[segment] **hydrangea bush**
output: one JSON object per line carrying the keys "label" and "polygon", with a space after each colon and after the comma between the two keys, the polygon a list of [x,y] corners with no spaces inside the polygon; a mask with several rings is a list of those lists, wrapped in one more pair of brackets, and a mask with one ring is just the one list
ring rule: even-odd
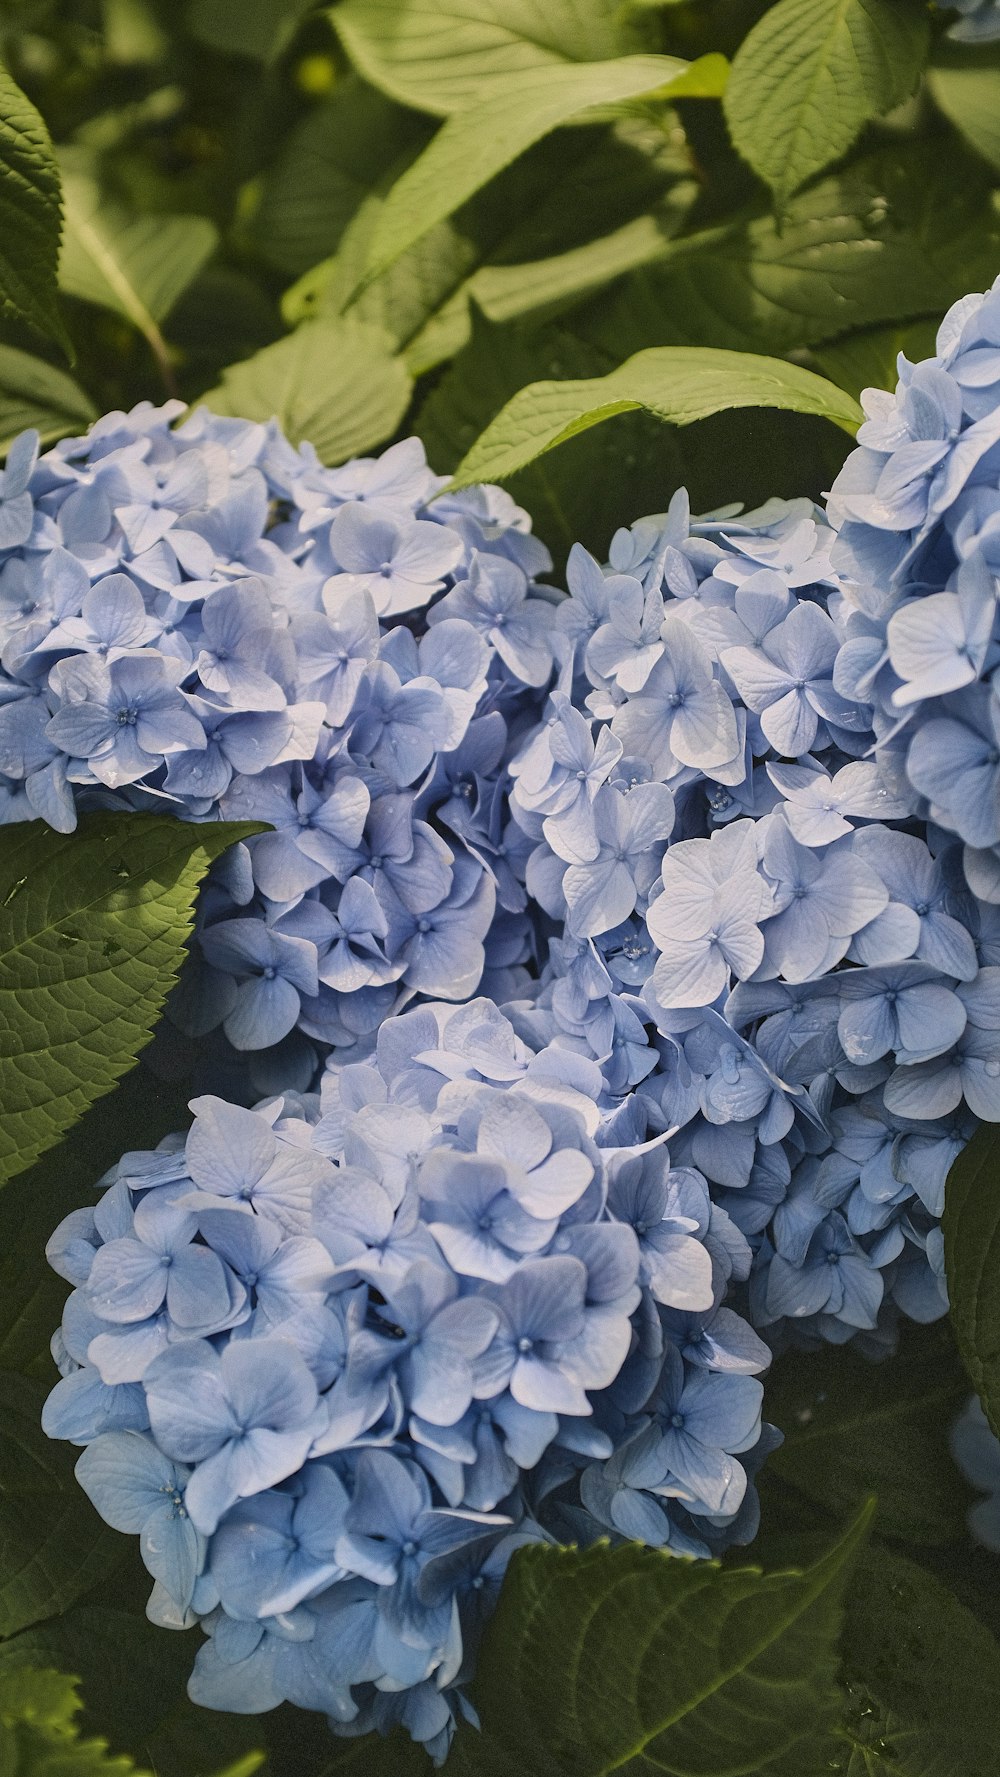
{"label": "hydrangea bush", "polygon": [[265,426],[150,410],[116,416],[36,462],[30,437],[12,450],[0,595],[9,600],[0,731],[10,821],[34,811],[69,829],[80,807],[174,805],[187,820],[256,815],[271,828],[232,853],[202,896],[198,970],[174,1012],[191,1034],[221,1025],[233,1049],[268,1052],[267,1097],[253,1109],[202,1095],[191,1131],[113,1167],[96,1209],[76,1209],[52,1237],[50,1262],[74,1286],[54,1348],[63,1373],[44,1410],[48,1434],[84,1446],[78,1477],[108,1523],[140,1535],[155,1623],[206,1628],[190,1694],[213,1707],[254,1712],[287,1701],[326,1713],[339,1733],[403,1724],[441,1760],[461,1713],[481,1631],[511,1554],[525,1542],[635,1541],[702,1558],[756,1533],[755,1470],[779,1438],[760,1416],[771,1346],[864,1338],[872,1354],[890,1348],[900,1315],[929,1322],[946,1310],[941,1222],[946,1174],[979,1120],[1000,1121],[1000,741],[995,538],[1000,502],[1000,286],[949,311],[931,361],[901,364],[897,393],[867,392],[865,424],[822,513],[805,500],[691,518],[686,497],[616,533],[606,565],[575,548],[564,599],[533,585],[549,564],[520,511],[495,489],[443,495],[413,442],[331,472]]}

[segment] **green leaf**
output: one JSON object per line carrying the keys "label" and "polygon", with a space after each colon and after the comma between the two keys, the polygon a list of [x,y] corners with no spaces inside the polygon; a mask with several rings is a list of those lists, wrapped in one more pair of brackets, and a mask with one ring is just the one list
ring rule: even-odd
{"label": "green leaf", "polygon": [[189,0],[186,16],[187,27],[198,40],[223,53],[245,56],[260,61],[268,61],[287,44],[300,21],[312,7],[314,0]]}
{"label": "green leaf", "polygon": [[395,354],[395,341],[381,328],[356,321],[324,318],[306,322],[292,334],[222,372],[222,385],[201,397],[215,412],[263,421],[276,417],[291,442],[310,441],[324,463],[335,464],[383,442],[395,432],[408,406],[412,382],[403,361]]}
{"label": "green leaf", "polygon": [[[509,491],[532,514],[533,528],[552,550],[559,575],[571,545],[578,540],[602,558],[624,510],[657,511],[665,509],[671,493],[685,478],[677,434],[647,414],[634,411],[586,433],[517,473]],[[591,375],[608,367],[604,356],[558,326],[528,329],[490,324],[474,307],[471,339],[436,385],[414,418],[414,429],[424,441],[430,463],[440,474],[451,471],[494,416],[540,367],[559,377]]]}
{"label": "green leaf", "polygon": [[928,83],[932,96],[942,112],[974,148],[994,168],[1000,170],[1000,51],[981,45],[973,50],[943,43],[936,52],[933,66],[928,71]]}
{"label": "green leaf", "polygon": [[619,0],[342,0],[329,14],[348,55],[365,78],[397,101],[442,117],[488,98],[497,83],[532,70],[556,71],[567,63],[605,61],[645,46],[635,24],[628,20]]}
{"label": "green leaf", "polygon": [[210,864],[231,842],[261,829],[254,823],[185,824],[167,817],[117,814],[87,816],[74,834],[58,834],[39,822],[12,827],[0,852],[0,1101],[5,1109],[0,1129],[0,1182],[26,1168],[125,1073],[149,1038],[158,1011],[182,961],[198,886]]}
{"label": "green leaf", "polygon": [[1000,1691],[1000,1647],[988,1629],[932,1574],[905,1557],[873,1543],[855,1567],[846,1599],[842,1654],[845,1701],[842,1730],[849,1749],[843,1763],[828,1767],[848,1777],[992,1777],[996,1769],[996,1698]]}
{"label": "green leaf", "polygon": [[129,1758],[109,1758],[104,1740],[79,1740],[74,1721],[80,1707],[76,1679],[54,1671],[24,1669],[0,1680],[0,1767],[12,1777],[47,1777],[56,1770],[61,1777],[141,1777]]}
{"label": "green leaf", "polygon": [[807,179],[841,156],[852,144],[864,124],[892,109],[913,91],[927,55],[929,27],[925,9],[909,0],[779,0],[749,33],[736,56],[723,103],[735,148],[771,187],[780,206]]}
{"label": "green leaf", "polygon": [[329,99],[311,110],[291,132],[274,164],[264,173],[254,195],[254,207],[242,233],[247,245],[265,261],[291,276],[299,276],[335,252],[347,225],[367,195],[405,158],[411,158],[430,138],[427,122],[393,103],[352,74],[337,85]]}
{"label": "green leaf", "polygon": [[944,310],[969,289],[986,287],[1000,270],[1000,221],[992,201],[992,182],[985,167],[953,143],[944,155],[940,144],[926,141],[888,148],[816,183],[790,201],[779,223],[767,215],[686,236],[668,244],[661,264],[632,277],[574,321],[575,329],[618,356],[652,345],[686,344],[785,353],[824,343],[871,324],[899,324],[925,315],[937,325]]}
{"label": "green leaf", "polygon": [[[110,1755],[106,1739],[81,1739],[76,1719],[80,1710],[79,1680],[54,1670],[17,1666],[0,1678],[0,1764],[6,1777],[149,1777],[134,1766],[131,1757]],[[263,1762],[264,1753],[255,1752],[241,1758],[218,1777],[251,1777]],[[189,1777],[195,1777],[206,1768],[200,1759],[188,1766]]]}
{"label": "green leaf", "polygon": [[836,1748],[830,1732],[836,1717],[835,1655],[846,1577],[868,1527],[869,1509],[809,1569],[763,1573],[757,1568],[690,1562],[631,1543],[611,1550],[604,1543],[583,1551],[535,1545],[515,1554],[481,1651],[473,1697],[482,1719],[482,1738],[462,1729],[454,1745],[455,1774],[518,1772],[519,1777],[600,1777],[615,1770],[631,1777],[706,1777],[753,1772],[758,1777],[811,1777]]}
{"label": "green leaf", "polygon": [[284,336],[284,330],[277,306],[259,283],[247,273],[214,257],[180,297],[170,317],[170,355],[177,372],[182,397],[198,397],[208,382],[217,379],[223,367],[237,359],[247,357]]}
{"label": "green leaf", "polygon": [[995,1433],[1000,1437],[1000,1132],[995,1125],[982,1124],[954,1163],[948,1177],[942,1222],[945,1246],[945,1267],[953,1324],[961,1356]]}
{"label": "green leaf", "polygon": [[[257,1768],[265,1732],[259,1719],[206,1711],[187,1700],[186,1685],[200,1637],[167,1633],[142,1615],[83,1603],[0,1644],[0,1686],[27,1669],[54,1667],[77,1674],[82,1686],[81,1732],[105,1736],[116,1754],[129,1754],[160,1777],[205,1777],[225,1764],[225,1777]],[[129,1549],[129,1539],[121,1538],[122,1547]]]}
{"label": "green leaf", "polygon": [[74,1478],[75,1453],[68,1445],[51,1442],[40,1429],[40,1413],[47,1389],[20,1376],[0,1374],[0,1412],[3,1428],[0,1438],[0,1637],[7,1637],[70,1606],[115,1567],[125,1551],[125,1541],[103,1524]]}
{"label": "green leaf", "polygon": [[[779,411],[748,409],[719,413],[678,432],[642,410],[627,412],[576,436],[517,473],[508,484],[513,497],[533,515],[534,528],[552,550],[560,576],[569,549],[577,540],[603,560],[624,512],[663,512],[677,487],[687,486],[694,511],[708,511],[737,499],[752,508],[773,495],[822,497],[843,463],[842,435],[823,420],[800,416],[791,427]],[[492,325],[473,310],[473,336],[420,407],[412,424],[425,443],[432,466],[441,473],[451,471],[504,404],[541,370],[556,379],[597,375],[615,366],[616,355],[578,337],[576,319],[548,326]]]}
{"label": "green leaf", "polygon": [[0,316],[25,322],[38,331],[49,335],[68,351],[69,345],[57,302],[56,270],[59,256],[61,208],[59,175],[46,127],[38,112],[4,68],[0,65]]}
{"label": "green leaf", "polygon": [[193,215],[135,214],[103,196],[96,182],[75,158],[67,159],[64,166],[64,235],[59,267],[59,284],[68,295],[102,306],[123,317],[146,338],[160,367],[169,374],[171,357],[160,327],[186,288],[190,285],[215,249],[218,233],[208,218]]}
{"label": "green leaf", "polygon": [[614,415],[641,408],[672,424],[682,425],[734,407],[769,407],[825,417],[852,435],[861,421],[861,409],[843,391],[807,370],[774,359],[705,348],[666,348],[643,350],[606,376],[579,381],[539,382],[528,385],[505,406],[460,463],[452,485],[458,487],[504,479],[564,441]]}
{"label": "green leaf", "polygon": [[965,1537],[965,1511],[973,1496],[962,1482],[946,1444],[949,1425],[968,1394],[967,1382],[952,1346],[939,1330],[908,1327],[899,1352],[876,1365],[847,1347],[786,1354],[778,1359],[766,1381],[765,1413],[785,1434],[785,1443],[771,1456],[767,1470],[843,1519],[871,1491],[878,1499],[877,1529],[883,1534],[922,1544],[945,1544]]}
{"label": "green leaf", "polygon": [[[435,226],[352,302],[380,200],[373,193],[348,229],[336,258],[312,270],[284,298],[285,317],[293,324],[311,312],[341,312],[384,326],[393,333],[412,372],[418,376],[459,351],[470,337],[472,304],[494,319],[511,319],[544,307],[549,313],[662,250],[698,192],[686,160],[657,123],[629,118],[609,128],[592,128],[554,135],[528,152],[450,219]],[[522,382],[538,369],[532,364]]]}
{"label": "green leaf", "polygon": [[522,154],[552,131],[594,108],[647,96],[670,97],[671,84],[689,73],[690,65],[671,57],[635,56],[612,62],[560,66],[511,76],[470,111],[453,115],[446,121],[425,150],[393,187],[373,222],[361,283],[368,283],[432,228],[458,209]]}
{"label": "green leaf", "polygon": [[43,360],[9,346],[0,345],[0,454],[6,451],[15,436],[28,427],[37,428],[43,444],[82,430],[98,415],[90,399],[72,378]]}

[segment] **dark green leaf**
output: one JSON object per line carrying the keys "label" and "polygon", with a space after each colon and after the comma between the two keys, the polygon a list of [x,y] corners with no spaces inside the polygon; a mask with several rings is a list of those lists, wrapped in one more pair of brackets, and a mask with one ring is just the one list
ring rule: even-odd
{"label": "dark green leaf", "polygon": [[952,1318],[960,1353],[995,1433],[1000,1437],[1000,1133],[994,1125],[982,1124],[956,1160],[947,1179],[943,1224],[947,1281]]}
{"label": "dark green leaf", "polygon": [[[324,1717],[287,1705],[262,1718],[271,1769],[277,1777],[294,1772],[294,1777],[434,1777],[434,1767],[424,1748],[400,1728],[387,1738],[372,1732],[359,1737],[334,1737]],[[187,1773],[177,1773],[175,1777],[187,1777]]]}
{"label": "dark green leaf", "polygon": [[0,345],[0,454],[6,451],[14,437],[23,430],[32,426],[39,431],[43,445],[84,428],[98,415],[89,398],[70,376],[40,359],[9,346]]}
{"label": "dark green leaf", "polygon": [[985,287],[1000,270],[1000,231],[987,170],[953,146],[946,155],[931,143],[885,150],[817,183],[790,201],[779,223],[767,216],[683,237],[666,247],[662,264],[626,281],[602,304],[594,303],[575,325],[604,349],[627,352],[658,344],[697,344],[782,353],[816,345],[876,323],[898,324],[925,314],[937,323],[946,307],[971,287]]}
{"label": "dark green leaf", "polygon": [[56,273],[59,255],[61,208],[59,176],[46,127],[37,111],[4,68],[0,66],[0,315],[23,321],[68,347],[64,326],[58,309]]}
{"label": "dark green leaf", "polygon": [[299,276],[335,252],[344,230],[366,196],[402,161],[410,158],[425,145],[431,132],[426,121],[390,102],[353,74],[337,85],[329,99],[306,115],[291,133],[274,164],[263,174],[244,233],[246,244],[262,258],[290,276]]}
{"label": "dark green leaf", "polygon": [[785,1444],[769,1458],[769,1470],[841,1519],[871,1491],[878,1499],[877,1527],[881,1533],[917,1543],[947,1543],[963,1537],[965,1512],[972,1497],[958,1474],[947,1445],[948,1427],[967,1395],[967,1382],[950,1341],[936,1329],[909,1328],[896,1355],[876,1364],[849,1349],[831,1348],[781,1356],[766,1381],[765,1413],[785,1434]]}
{"label": "dark green leaf", "polygon": [[266,61],[284,47],[300,21],[311,8],[315,0],[189,0],[185,21],[193,35],[212,48],[228,54],[242,55],[260,61]]}
{"label": "dark green leaf", "polygon": [[556,70],[568,63],[606,60],[644,46],[635,26],[618,0],[343,0],[329,13],[349,56],[366,79],[400,102],[442,117],[487,98],[496,83],[531,70]]}
{"label": "dark green leaf", "polygon": [[482,1737],[462,1729],[453,1750],[455,1775],[515,1772],[524,1777],[596,1777],[616,1770],[633,1777],[709,1777],[750,1772],[769,1777],[799,1777],[821,1771],[837,1745],[831,1735],[838,1704],[835,1651],[840,1627],[844,1584],[871,1514],[866,1510],[842,1538],[805,1571],[772,1572],[683,1560],[635,1545],[579,1551],[538,1545],[521,1550],[512,1561],[495,1615],[487,1629],[473,1694],[484,1725]]}
{"label": "dark green leaf", "polygon": [[564,441],[614,415],[641,408],[672,424],[682,425],[731,408],[761,406],[825,417],[852,435],[863,417],[855,402],[841,390],[805,369],[773,359],[704,348],[653,348],[635,355],[606,376],[578,381],[532,383],[520,391],[497,416],[460,463],[453,484],[459,486],[504,479]]}
{"label": "dark green leaf", "polygon": [[90,1589],[122,1557],[125,1541],[103,1524],[74,1478],[75,1453],[69,1446],[49,1440],[40,1427],[40,1413],[46,1390],[22,1377],[0,1373],[0,1637],[5,1637],[65,1609]]}
{"label": "dark green leaf", "polygon": [[170,355],[183,396],[199,396],[208,380],[217,378],[224,367],[238,358],[249,357],[284,335],[284,330],[277,305],[252,276],[214,258],[183,292],[170,316]]}
{"label": "dark green leaf", "polygon": [[408,406],[412,381],[390,335],[379,327],[348,319],[321,318],[305,323],[292,334],[222,372],[222,383],[201,398],[216,412],[265,421],[274,416],[293,443],[309,440],[325,463],[337,463],[386,441],[394,433]]}
{"label": "dark green leaf", "polygon": [[843,1731],[848,1745],[841,1762],[828,1768],[844,1777],[992,1777],[996,1770],[996,1698],[1000,1691],[1000,1647],[987,1629],[928,1570],[874,1543],[855,1567],[846,1598],[842,1656],[845,1696]]}
{"label": "dark green leaf", "polygon": [[996,169],[1000,170],[1000,50],[982,45],[976,47],[944,44],[935,53],[934,64],[928,72],[928,84],[933,97],[941,110],[976,150]]}
{"label": "dark green leaf", "polygon": [[852,144],[865,122],[894,108],[913,91],[926,57],[930,37],[925,9],[906,0],[779,0],[747,36],[735,59],[725,97],[726,116],[736,149],[772,188],[780,205],[810,177],[840,157]]}
{"label": "dark green leaf", "polygon": [[14,827],[6,834],[0,858],[0,1101],[5,1109],[0,1129],[0,1179],[6,1180],[29,1165],[131,1066],[139,1049],[148,1041],[154,1021],[182,960],[198,886],[211,861],[233,841],[260,828],[251,824],[188,825],[160,816],[111,814],[87,817],[73,835],[58,834],[39,822]]}

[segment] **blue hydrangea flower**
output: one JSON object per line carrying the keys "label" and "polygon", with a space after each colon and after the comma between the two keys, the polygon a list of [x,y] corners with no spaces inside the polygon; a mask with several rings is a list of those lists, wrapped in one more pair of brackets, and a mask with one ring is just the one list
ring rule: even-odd
{"label": "blue hydrangea flower", "polygon": [[[507,1561],[521,1544],[561,1533],[562,1487],[578,1486],[578,1527],[589,1540],[606,1533],[617,1442],[628,1449],[651,1421],[660,1444],[655,1470],[628,1469],[634,1504],[610,1517],[616,1533],[644,1524],[649,1540],[692,1554],[710,1552],[693,1521],[710,1518],[714,1540],[753,1519],[742,1509],[752,1478],[738,1458],[761,1444],[758,1372],[770,1353],[722,1298],[747,1249],[694,1170],[675,1167],[657,1141],[638,1154],[593,1065],[560,1044],[536,1049],[489,1001],[433,1004],[385,1019],[369,1057],[326,1069],[319,1095],[286,1093],[250,1111],[211,1097],[193,1101],[193,1129],[152,1154],[128,1153],[104,1180],[96,1207],[73,1212],[49,1245],[53,1264],[74,1283],[58,1344],[65,1372],[46,1405],[45,1428],[84,1445],[79,1477],[108,1522],[136,1535],[153,1579],[152,1620],[177,1628],[201,1621],[209,1636],[192,1673],[191,1697],[207,1706],[253,1712],[288,1702],[325,1712],[336,1729],[389,1728],[398,1718],[443,1757]],[[384,1693],[410,1701],[385,1714],[372,1701]],[[678,1410],[689,1427],[676,1450]]]}
{"label": "blue hydrangea flower", "polygon": [[988,42],[1000,38],[1000,7],[995,0],[954,0],[954,8],[961,16],[950,26],[948,35],[956,40],[966,42]]}

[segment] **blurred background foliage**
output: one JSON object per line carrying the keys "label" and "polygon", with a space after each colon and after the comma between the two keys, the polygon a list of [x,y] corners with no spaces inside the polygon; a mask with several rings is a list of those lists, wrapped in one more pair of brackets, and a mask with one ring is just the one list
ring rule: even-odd
{"label": "blurred background foliage", "polygon": [[[50,440],[82,430],[97,413],[173,396],[280,423],[333,463],[417,431],[436,470],[448,473],[515,391],[535,380],[597,377],[648,346],[701,346],[768,354],[814,369],[850,393],[893,382],[897,352],[926,355],[945,307],[1000,274],[1000,48],[949,41],[950,12],[913,0],[309,0],[0,0],[0,60],[43,117],[57,154],[62,195],[59,319],[0,318],[0,447],[29,424]],[[145,1146],[184,1122],[183,1100],[138,1072],[86,1116],[72,1140],[15,1180],[0,1200],[0,1370],[21,1376],[24,1392],[4,1399],[6,1441],[0,1461],[0,1609],[0,1772],[3,1777],[130,1777],[129,1753],[161,1777],[250,1777],[265,1751],[274,1777],[426,1777],[427,1759],[409,1742],[332,1741],[322,1720],[286,1707],[261,1721],[199,1711],[184,1698],[191,1647],[145,1622],[146,1577],[134,1547],[102,1530],[72,1475],[72,1452],[47,1442],[36,1423],[63,1286],[38,1268],[45,1235],[126,1146]],[[995,1576],[964,1537],[969,1494],[947,1454],[946,1424],[968,1388],[946,1329],[910,1329],[892,1376],[839,1352],[777,1365],[768,1406],[787,1439],[763,1480],[764,1528],[753,1559],[789,1559],[776,1528],[829,1536],[870,1486],[880,1494],[879,1534],[850,1584],[842,1673],[844,1777],[986,1777],[996,1759],[991,1706],[1000,1677]],[[845,453],[845,436],[821,419],[750,409],[674,430],[643,414],[619,415],[536,461],[511,484],[559,560],[577,537],[602,555],[617,524],[656,510],[686,481],[695,509],[828,488]],[[495,148],[527,91],[575,65],[652,52],[699,64],[686,89],[588,112],[537,141],[430,226],[399,203],[400,182],[454,114],[490,117]],[[878,28],[892,52],[836,76],[831,20]],[[418,238],[373,277],[370,246],[387,214]],[[77,1721],[72,1690],[38,1686],[51,1666],[81,1676],[85,1711]],[[0,214],[0,275],[19,245]],[[111,1761],[72,1737],[78,1731],[110,1741]]]}
{"label": "blurred background foliage", "polygon": [[[914,0],[878,0],[899,27],[896,88],[874,94],[807,151],[807,182],[759,178],[734,148],[726,113],[746,156],[767,172],[767,147],[748,145],[740,111],[755,113],[755,58],[767,52],[764,0],[428,0],[98,0],[2,0],[0,56],[48,124],[63,175],[62,309],[76,360],[10,321],[0,327],[0,433],[34,421],[54,437],[97,412],[174,394],[282,422],[333,462],[417,430],[436,469],[447,472],[506,400],[529,380],[598,375],[648,345],[710,345],[774,354],[814,367],[852,392],[892,379],[896,352],[926,353],[947,303],[1000,272],[1000,63],[994,50],[948,43],[947,18]],[[687,481],[695,508],[828,487],[844,443],[823,421],[756,412],[704,421],[680,434],[633,414],[586,434],[524,473],[513,487],[558,555],[578,536],[600,551],[622,515],[663,508],[674,486]],[[643,99],[541,139],[357,294],[358,275],[384,196],[454,110],[489,101],[527,70],[642,52],[697,58],[735,58],[729,98]]]}

